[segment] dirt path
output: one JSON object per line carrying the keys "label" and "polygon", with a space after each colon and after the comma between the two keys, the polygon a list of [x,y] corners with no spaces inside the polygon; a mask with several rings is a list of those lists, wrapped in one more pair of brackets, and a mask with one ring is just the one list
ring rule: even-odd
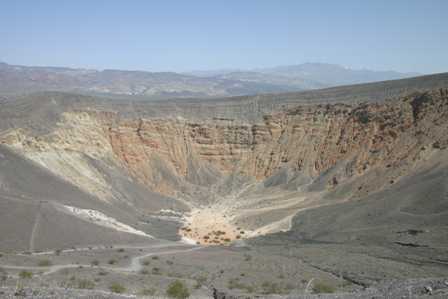
{"label": "dirt path", "polygon": [[39,202],[33,227],[31,233],[29,245],[29,251],[32,252],[34,251],[35,245],[36,234],[38,229],[41,217],[42,212],[41,211],[42,202]]}
{"label": "dirt path", "polygon": [[[141,265],[141,261],[146,258],[152,256],[168,255],[173,254],[184,253],[202,249],[204,247],[197,246],[193,247],[182,244],[165,244],[165,245],[142,247],[140,248],[147,248],[154,249],[155,251],[147,253],[137,256],[131,258],[131,262],[127,266],[121,267],[101,267],[101,269],[106,269],[110,271],[121,272],[138,272],[144,267]],[[66,264],[62,265],[54,265],[46,267],[28,266],[0,265],[0,267],[5,269],[22,270],[26,270],[43,271],[42,275],[49,275],[53,273],[57,272],[63,269],[67,269],[83,267],[90,267],[93,265],[87,264]],[[160,249],[166,247],[170,249],[160,251]],[[129,249],[136,247],[119,247]]]}

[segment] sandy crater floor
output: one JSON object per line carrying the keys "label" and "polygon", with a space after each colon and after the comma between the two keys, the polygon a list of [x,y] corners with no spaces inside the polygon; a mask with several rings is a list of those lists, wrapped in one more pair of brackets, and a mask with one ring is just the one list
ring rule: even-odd
{"label": "sandy crater floor", "polygon": [[186,224],[180,229],[179,233],[183,238],[185,240],[191,240],[197,244],[206,245],[215,245],[230,244],[233,240],[242,239],[249,235],[249,232],[232,224],[230,217],[213,207],[193,210],[186,218]]}

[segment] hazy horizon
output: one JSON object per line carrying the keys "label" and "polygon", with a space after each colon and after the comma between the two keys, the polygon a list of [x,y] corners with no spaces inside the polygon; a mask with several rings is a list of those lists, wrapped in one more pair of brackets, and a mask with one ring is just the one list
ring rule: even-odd
{"label": "hazy horizon", "polygon": [[448,2],[439,0],[424,1],[377,1],[373,2],[343,1],[320,1],[309,3],[294,1],[273,2],[267,1],[230,1],[222,2],[194,1],[190,2],[166,1],[160,3],[134,0],[133,4],[102,1],[48,1],[36,3],[12,2],[3,5],[0,16],[2,43],[0,50],[0,61],[16,65],[49,66],[95,69],[113,69],[181,72],[224,69],[252,69],[312,62],[338,64],[352,69],[389,70],[401,72],[435,73],[448,71],[448,61],[445,57],[448,50],[448,21],[444,14],[448,7]]}
{"label": "hazy horizon", "polygon": [[250,71],[248,72],[255,71],[254,72],[266,69],[271,69],[281,67],[287,67],[304,65],[308,64],[323,65],[332,65],[355,71],[360,71],[389,72],[394,72],[406,74],[424,75],[433,73],[407,72],[400,72],[396,70],[390,69],[372,69],[364,67],[356,68],[343,65],[336,63],[326,63],[315,61],[305,62],[296,64],[282,65],[273,65],[261,67],[243,68],[229,68],[191,69],[182,71],[170,70],[155,70],[133,69],[127,69],[107,68],[84,67],[61,65],[31,64],[33,65],[22,64],[18,63],[18,64],[7,62],[9,61],[0,60],[0,63],[4,63],[8,65],[26,67],[33,67],[66,68],[73,69],[101,71],[108,70],[130,71],[143,72],[174,72],[182,74],[190,74],[204,72],[204,73],[211,72],[209,73],[218,72],[236,72],[243,71],[241,72]]}

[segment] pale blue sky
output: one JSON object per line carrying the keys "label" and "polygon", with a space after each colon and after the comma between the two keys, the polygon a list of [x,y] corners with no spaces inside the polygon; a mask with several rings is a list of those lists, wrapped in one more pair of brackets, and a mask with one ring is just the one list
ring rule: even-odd
{"label": "pale blue sky", "polygon": [[166,1],[111,0],[107,1],[81,0],[66,1],[62,0],[48,1],[0,0],[0,60],[12,64],[68,66],[74,67],[185,71],[189,70],[231,68],[248,68],[316,62],[336,63],[355,68],[388,69],[408,72],[412,71],[427,73],[448,71],[448,0],[364,0],[292,1],[256,0],[198,1],[192,0]]}

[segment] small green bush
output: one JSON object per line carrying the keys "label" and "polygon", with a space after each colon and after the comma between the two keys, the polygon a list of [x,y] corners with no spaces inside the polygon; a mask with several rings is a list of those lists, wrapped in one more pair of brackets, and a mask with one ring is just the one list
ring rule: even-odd
{"label": "small green bush", "polygon": [[253,286],[244,284],[239,281],[239,278],[233,278],[228,281],[228,288],[231,289],[237,289],[244,290],[248,293],[253,293],[255,290]]}
{"label": "small green bush", "polygon": [[19,277],[23,279],[31,279],[33,275],[33,273],[29,271],[24,270],[19,273]]}
{"label": "small green bush", "polygon": [[4,269],[0,268],[0,281],[2,281],[2,282],[7,280],[8,276],[7,272]]}
{"label": "small green bush", "polygon": [[77,288],[80,289],[94,289],[95,285],[95,283],[89,280],[85,279],[80,279],[77,284]]}
{"label": "small green bush", "polygon": [[145,266],[146,266],[150,265],[150,261],[148,260],[146,260],[141,263]]}
{"label": "small green bush", "polygon": [[41,260],[38,262],[38,266],[41,267],[48,267],[52,265],[51,261],[46,259],[45,260]]}
{"label": "small green bush", "polygon": [[264,294],[281,294],[285,292],[277,283],[265,281],[262,285],[263,293]]}
{"label": "small green bush", "polygon": [[153,261],[154,260],[158,260],[160,258],[157,256],[152,256]]}
{"label": "small green bush", "polygon": [[318,282],[314,284],[313,288],[313,292],[317,294],[324,293],[333,293],[335,292],[335,288],[334,287],[323,282]]}
{"label": "small green bush", "polygon": [[177,280],[176,280],[169,285],[166,292],[167,296],[177,299],[184,299],[189,297],[190,295],[190,293],[188,289],[181,281]]}
{"label": "small green bush", "polygon": [[152,274],[155,274],[156,275],[161,273],[160,269],[156,267],[152,268]]}
{"label": "small green bush", "polygon": [[140,272],[140,274],[144,275],[148,275],[149,273],[150,272],[146,269],[142,269]]}
{"label": "small green bush", "polygon": [[206,283],[207,279],[207,277],[203,276],[197,276],[196,278],[195,276],[196,283],[194,287],[195,289],[199,289],[200,288]]}
{"label": "small green bush", "polygon": [[110,290],[111,291],[115,293],[119,293],[120,294],[125,292],[126,290],[126,288],[122,285],[116,282],[115,282],[111,284],[109,288]]}
{"label": "small green bush", "polygon": [[101,263],[97,260],[93,260],[91,263],[92,266],[97,266]]}
{"label": "small green bush", "polygon": [[117,263],[117,260],[113,259],[110,259],[108,262],[108,264],[113,265]]}

